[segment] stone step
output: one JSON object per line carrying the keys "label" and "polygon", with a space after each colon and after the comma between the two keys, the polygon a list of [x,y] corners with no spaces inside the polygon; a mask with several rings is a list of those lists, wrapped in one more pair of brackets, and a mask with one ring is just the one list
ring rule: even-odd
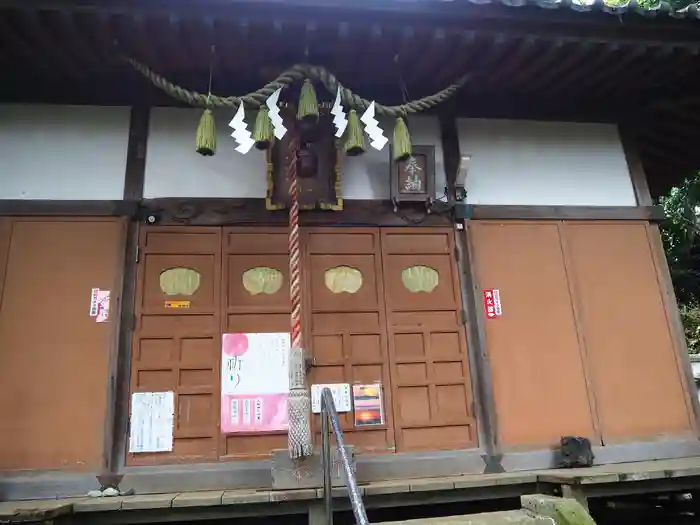
{"label": "stone step", "polygon": [[545,517],[536,517],[524,510],[519,510],[515,511],[509,511],[474,514],[454,516],[431,518],[426,518],[402,521],[383,523],[380,525],[552,525],[552,519]]}
{"label": "stone step", "polygon": [[521,497],[522,510],[508,511],[445,517],[427,518],[384,523],[380,525],[596,525],[594,521],[583,506],[575,500],[545,495],[535,494],[537,495],[525,495]]}

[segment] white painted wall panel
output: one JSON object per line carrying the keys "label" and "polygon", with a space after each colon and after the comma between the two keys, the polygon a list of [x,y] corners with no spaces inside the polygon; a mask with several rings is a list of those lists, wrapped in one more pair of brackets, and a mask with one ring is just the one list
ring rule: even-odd
{"label": "white painted wall panel", "polygon": [[636,206],[636,198],[616,125],[605,124],[470,119],[458,119],[458,127],[461,151],[473,155],[467,179],[468,203],[480,204],[521,205],[581,205],[604,206]]}
{"label": "white painted wall panel", "polygon": [[[616,125],[470,119],[459,119],[458,128],[462,151],[473,155],[467,183],[468,202],[482,204],[540,205],[637,205]],[[228,124],[234,113],[231,109],[216,111],[218,150],[214,157],[202,157],[194,151],[195,132],[202,110],[185,108],[153,108],[146,166],[145,196],[149,198],[166,197],[216,197],[263,198],[266,192],[265,155],[254,149],[244,156],[236,152]],[[342,170],[343,177],[342,194],[345,199],[389,199],[389,146],[379,152],[367,145],[367,152],[362,156],[344,158]],[[414,145],[435,145],[436,161],[436,196],[443,195],[445,176],[438,118],[430,116],[419,116],[409,119],[409,127]],[[381,120],[386,133],[391,136],[394,121]],[[246,118],[251,128],[255,115],[251,111]]]}
{"label": "white painted wall panel", "polygon": [[[217,133],[217,147],[216,156],[204,157],[195,152],[196,129],[202,113],[202,109],[184,108],[151,108],[150,128],[146,161],[146,172],[144,194],[145,198],[172,197],[215,198],[263,198],[266,192],[266,162],[264,153],[254,148],[244,156],[234,150],[236,144],[230,136],[232,129],[227,125],[235,114],[234,110],[218,110],[214,115]],[[249,112],[246,120],[251,131],[255,116],[254,112]]]}
{"label": "white painted wall panel", "polygon": [[[390,148],[388,143],[381,152],[371,148],[367,139],[365,154],[357,157],[345,157],[342,168],[343,180],[343,196],[347,199],[390,199]],[[445,179],[443,156],[438,117],[429,116],[416,116],[407,120],[412,143],[416,145],[435,146],[436,197],[444,195]],[[393,134],[394,121],[390,119],[383,119],[379,122],[390,141]]]}
{"label": "white painted wall panel", "polygon": [[[211,157],[203,157],[195,152],[195,136],[201,110],[186,108],[153,108],[151,113],[150,130],[146,163],[145,197],[264,198],[267,186],[265,154],[255,149],[243,155],[235,151],[235,141],[230,137],[231,129],[227,126],[235,112],[231,110],[220,110],[215,112],[217,135],[217,153]],[[367,152],[362,156],[344,158],[342,170],[343,178],[342,193],[344,199],[389,199],[389,144],[381,151],[372,150],[367,140]],[[445,178],[439,134],[439,124],[436,117],[415,117],[409,122],[413,143],[424,145],[435,145],[436,151],[437,194],[442,196]],[[384,128],[390,139],[393,129],[393,121],[383,121]],[[247,113],[247,121],[251,130],[256,114],[252,111]]]}
{"label": "white painted wall panel", "polygon": [[60,106],[44,105],[11,105],[0,105],[0,199],[120,200],[123,195],[129,127],[129,107]]}

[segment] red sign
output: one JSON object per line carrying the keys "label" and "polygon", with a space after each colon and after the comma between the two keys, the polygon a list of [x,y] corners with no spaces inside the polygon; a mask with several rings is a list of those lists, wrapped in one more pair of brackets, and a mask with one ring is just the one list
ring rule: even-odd
{"label": "red sign", "polygon": [[484,307],[485,314],[488,319],[493,319],[501,316],[502,314],[501,304],[500,297],[500,293],[498,289],[484,289],[483,295]]}

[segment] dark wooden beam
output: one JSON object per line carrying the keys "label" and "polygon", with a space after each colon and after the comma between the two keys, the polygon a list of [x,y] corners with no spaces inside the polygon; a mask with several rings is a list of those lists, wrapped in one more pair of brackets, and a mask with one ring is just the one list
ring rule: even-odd
{"label": "dark wooden beam", "polygon": [[602,84],[610,82],[610,77],[616,78],[621,75],[624,76],[624,72],[629,65],[634,62],[643,58],[647,51],[647,47],[642,44],[637,44],[630,46],[625,46],[619,54],[613,54],[613,60],[606,63],[607,67],[600,67],[596,70],[592,70],[588,76],[581,79],[581,80],[575,88],[578,93],[585,93],[589,96],[596,94],[596,90]]}
{"label": "dark wooden beam", "polygon": [[23,65],[29,72],[30,83],[34,84],[36,81],[35,72],[48,76],[51,71],[48,65],[40,59],[40,55],[35,51],[35,47],[32,43],[17,33],[15,29],[9,21],[0,15],[0,42],[4,43],[3,47],[7,50],[11,50],[20,60]]}
{"label": "dark wooden beam", "polygon": [[138,209],[138,203],[125,201],[55,200],[0,200],[0,216],[68,216],[72,215],[79,216],[93,216],[97,217],[112,216],[136,216]]}
{"label": "dark wooden beam", "polygon": [[[288,214],[286,210],[272,211],[266,210],[264,199],[197,199],[163,198],[161,199],[144,199],[141,204],[140,217],[143,222],[152,217],[152,223],[164,225],[288,225]],[[451,217],[444,213],[436,213],[426,214],[424,206],[403,207],[395,213],[390,201],[358,200],[344,200],[344,210],[337,211],[308,210],[300,213],[300,222],[302,226],[444,226],[452,224]]]}
{"label": "dark wooden beam", "polygon": [[553,43],[546,48],[543,53],[536,55],[528,66],[515,73],[509,80],[509,84],[515,86],[520,89],[533,79],[537,78],[538,75],[548,69],[552,69],[556,66],[551,65],[557,61],[573,48],[569,43],[568,47],[562,39]]}
{"label": "dark wooden beam", "polygon": [[[547,10],[532,6],[515,9],[505,6],[499,0],[487,5],[475,5],[469,1],[439,2],[419,2],[360,0],[350,3],[343,0],[297,0],[283,3],[277,2],[248,2],[244,0],[203,0],[196,2],[177,0],[155,0],[148,2],[139,2],[135,0],[36,0],[31,6],[38,9],[55,9],[88,10],[112,13],[132,13],[137,11],[156,12],[175,12],[192,15],[202,13],[209,13],[215,16],[226,14],[230,16],[240,16],[251,10],[263,10],[268,13],[273,5],[276,12],[291,11],[304,11],[327,12],[335,17],[348,13],[355,13],[367,19],[367,13],[372,13],[372,20],[383,14],[392,19],[403,16],[419,16],[427,22],[437,19],[460,21],[471,20],[477,25],[482,25],[484,21],[501,20],[511,25],[516,22],[544,25],[568,25],[580,28],[581,32],[590,36],[593,29],[612,35],[633,32],[645,33],[648,41],[650,36],[677,38],[687,38],[692,41],[699,40],[693,20],[677,20],[661,15],[651,22],[643,17],[632,13],[625,17],[625,23],[620,25],[619,18],[600,12],[581,14],[567,8]],[[21,0],[0,0],[0,8],[25,8],[27,3]]]}
{"label": "dark wooden beam", "polygon": [[68,76],[74,79],[80,79],[84,77],[86,72],[82,70],[72,56],[64,52],[62,47],[52,36],[50,32],[43,22],[38,11],[29,9],[18,10],[21,27],[26,28],[28,37],[34,42],[38,44],[39,49],[44,56],[43,61],[48,58],[61,67]]}
{"label": "dark wooden beam", "polygon": [[150,115],[150,108],[142,106],[135,106],[131,108],[130,118],[129,139],[128,139],[125,181],[123,197],[125,201],[139,201],[142,199],[145,180],[145,167]]}
{"label": "dark wooden beam", "polygon": [[[155,223],[166,225],[288,225],[287,210],[269,212],[265,207],[264,199],[157,198],[137,201],[75,201],[53,200],[0,200],[0,216],[51,216],[64,215],[87,216],[117,216],[136,217],[142,222],[152,215]],[[423,206],[403,207],[395,212],[390,201],[366,200],[346,200],[342,211],[307,210],[302,212],[300,222],[304,226],[447,226],[453,222],[448,210],[441,207],[426,215]],[[503,220],[553,219],[558,220],[639,220],[658,221],[663,219],[663,211],[657,206],[529,206],[507,205],[476,205],[458,204],[458,216],[463,218]]]}
{"label": "dark wooden beam", "polygon": [[637,199],[638,206],[651,206],[653,203],[648,184],[637,141],[636,136],[629,125],[620,125],[618,129],[623,149],[626,159],[630,175]]}
{"label": "dark wooden beam", "polygon": [[542,72],[530,81],[527,87],[530,92],[540,92],[547,89],[552,85],[557,85],[561,82],[565,81],[570,74],[586,64],[585,63],[592,59],[591,53],[598,45],[590,42],[583,42],[582,44],[575,46],[567,52],[557,62],[556,67],[552,67]]}
{"label": "dark wooden beam", "polygon": [[75,14],[67,11],[53,11],[46,14],[59,35],[61,40],[66,43],[68,52],[76,61],[81,69],[88,72],[97,68],[101,67],[101,60],[95,52],[94,46],[89,43],[89,41],[76,23],[75,18]]}
{"label": "dark wooden beam", "polygon": [[481,291],[477,278],[469,227],[468,221],[462,230],[457,230],[456,241],[456,253],[461,272],[460,278],[462,293],[467,302],[465,308],[467,315],[467,333],[469,345],[469,361],[472,372],[472,380],[475,389],[474,396],[478,420],[480,426],[479,431],[480,445],[485,451],[485,466],[484,473],[495,473],[503,470],[500,461],[502,457],[498,439],[498,415],[493,386],[493,376],[486,344],[486,333],[482,311],[480,307]]}
{"label": "dark wooden beam", "polygon": [[658,222],[664,220],[665,216],[661,207],[655,206],[621,206],[617,207],[603,206],[528,206],[506,205],[473,205],[470,211],[465,212],[474,220],[525,220],[531,219],[536,220],[641,220],[653,222]]}
{"label": "dark wooden beam", "polygon": [[453,105],[449,104],[439,115],[440,135],[443,153],[443,162],[446,178],[448,200],[452,202],[455,198],[456,186],[456,178],[461,158],[459,139],[457,125],[454,111],[451,111]]}
{"label": "dark wooden beam", "polygon": [[[466,334],[468,338],[468,356],[472,379],[475,416],[478,422],[479,445],[484,449],[485,473],[492,473],[502,471],[497,443],[497,415],[492,383],[492,379],[485,341],[485,333],[483,319],[480,315],[480,295],[476,279],[474,262],[472,256],[472,247],[464,223],[460,222],[457,226],[455,242],[455,252],[460,274],[460,284],[462,305],[466,315]],[[461,157],[461,153],[456,119],[449,104],[439,116],[441,142],[443,151],[443,161],[448,189],[448,202],[455,202],[456,177]]]}
{"label": "dark wooden beam", "polygon": [[493,90],[504,91],[509,84],[509,79],[523,68],[527,67],[527,62],[533,60],[538,50],[538,40],[536,36],[528,36],[519,43],[517,49],[514,53],[507,55],[497,69],[491,74],[486,77],[485,81],[480,87],[484,90]]}
{"label": "dark wooden beam", "polygon": [[129,401],[132,352],[132,340],[136,317],[135,313],[136,303],[136,269],[137,265],[139,224],[134,220],[130,220],[127,226],[125,242],[122,287],[121,293],[117,351],[114,362],[110,364],[112,368],[111,409],[109,422],[110,439],[106,444],[105,451],[109,456],[106,471],[112,474],[122,473],[124,467],[127,448],[129,414],[128,409]]}
{"label": "dark wooden beam", "polygon": [[[103,470],[101,474],[103,480],[120,472],[123,466],[126,449],[128,418],[128,402],[130,381],[132,340],[135,316],[135,290],[138,240],[138,215],[134,214],[125,226],[122,281],[119,305],[119,321],[116,344],[110,355],[110,380],[107,396],[107,410],[105,416],[105,433]],[[131,108],[129,133],[124,181],[124,200],[135,205],[142,200],[145,178],[145,166],[150,112],[148,107],[136,106]]]}

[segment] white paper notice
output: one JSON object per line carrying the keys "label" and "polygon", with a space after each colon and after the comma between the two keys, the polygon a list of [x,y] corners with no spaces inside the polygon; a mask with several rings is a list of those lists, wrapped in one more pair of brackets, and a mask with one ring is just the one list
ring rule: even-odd
{"label": "white paper notice", "polygon": [[329,388],[330,390],[338,413],[351,412],[352,406],[350,388],[350,384],[313,384],[311,388],[312,408],[312,412],[316,414],[321,413],[321,393],[324,388]]}
{"label": "white paper notice", "polygon": [[[289,384],[288,359],[290,344],[290,333],[251,333],[246,335],[248,347],[244,352],[238,352],[236,348],[231,348],[229,354],[225,350],[222,356],[222,395],[241,395],[254,396],[268,394],[289,393]],[[251,411],[242,408],[242,420],[250,419]],[[225,340],[224,345],[227,350],[229,341]]]}
{"label": "white paper notice", "polygon": [[173,450],[174,398],[174,394],[171,390],[167,392],[132,393],[131,407],[129,452],[133,453],[154,452],[168,452]]}
{"label": "white paper notice", "polygon": [[92,288],[91,291],[90,309],[89,312],[90,317],[96,317],[98,313],[98,297],[100,290],[99,288]]}

